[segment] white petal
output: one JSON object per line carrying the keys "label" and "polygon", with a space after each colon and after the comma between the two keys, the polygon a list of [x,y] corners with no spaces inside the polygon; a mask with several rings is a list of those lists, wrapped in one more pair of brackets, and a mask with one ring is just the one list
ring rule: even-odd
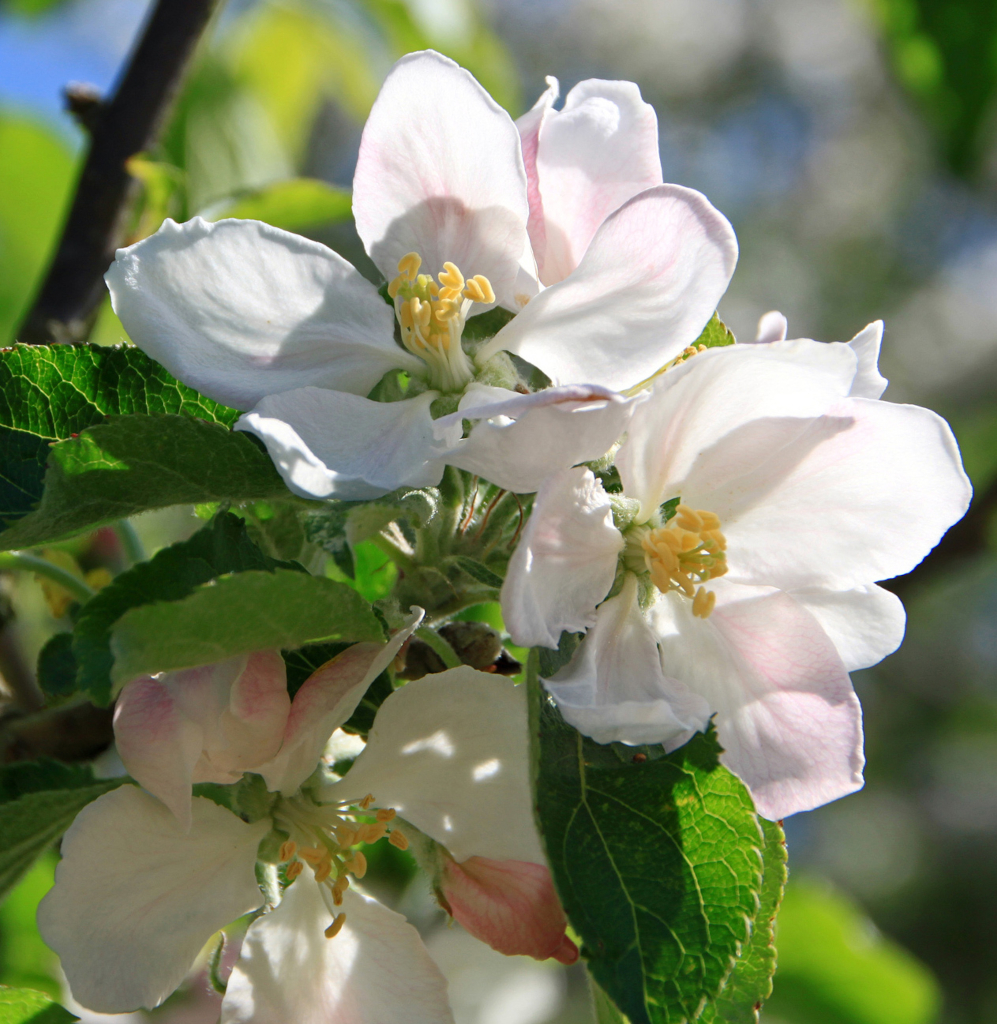
{"label": "white petal", "polygon": [[625,202],[643,190],[662,183],[656,115],[653,108],[642,100],[638,86],[631,82],[590,79],[577,84],[567,95],[563,109],[546,117],[540,130],[536,161],[545,225],[545,248],[537,263],[542,266],[541,279],[547,285],[556,283],[575,270],[602,222]]}
{"label": "white petal", "polygon": [[539,135],[543,124],[552,111],[553,104],[559,96],[559,82],[554,76],[546,76],[548,87],[530,110],[515,122],[521,138],[522,150],[526,174],[529,209],[528,230],[534,254],[537,260],[538,270],[542,272],[542,255],[546,247],[546,238],[543,207],[536,164]]}
{"label": "white petal", "polygon": [[374,288],[347,261],[323,245],[256,221],[226,220],[211,224],[197,217],[182,225],[167,219],[156,234],[118,252],[106,278],[114,309],[132,340],[179,379],[216,400],[241,409],[251,409],[262,397],[310,384],[366,395],[387,370],[397,367],[419,370],[420,363],[393,341],[393,313]]}
{"label": "white petal", "polygon": [[785,340],[787,336],[788,324],[787,318],[779,311],[774,310],[766,313],[759,319],[755,343],[766,343]]}
{"label": "white petal", "polygon": [[620,593],[599,606],[596,624],[581,645],[571,662],[545,683],[566,721],[601,744],[616,741],[632,744],[655,743],[672,744],[685,739],[692,732],[705,729],[711,712],[703,698],[663,671],[656,640],[637,602],[637,578],[630,573]]}
{"label": "white petal", "polygon": [[760,814],[773,820],[829,802],[861,788],[863,767],[861,710],[844,667],[831,642],[817,621],[793,598],[771,588],[742,587],[719,580],[709,585],[717,594],[717,606],[706,621],[692,616],[690,600],[673,593],[662,597],[651,609],[651,620],[661,648],[663,664],[709,702],[725,753],[720,760],[748,785]]}
{"label": "white petal", "polygon": [[325,789],[326,799],[338,800],[373,794],[378,807],[394,807],[402,817],[445,846],[458,862],[473,856],[545,863],[533,819],[528,767],[528,732],[525,688],[515,686],[511,681],[464,666],[418,679],[393,692],[380,706],[365,748],[342,781]]}
{"label": "white petal", "polygon": [[660,185],[641,192],[609,217],[598,230],[577,269],[569,277],[540,293],[477,354],[480,362],[502,349],[516,353],[541,369],[557,384],[595,383],[621,391],[649,377],[698,337],[727,287],[737,259],[737,243],[731,226],[700,193],[674,185]]}
{"label": "white petal", "polygon": [[858,367],[854,383],[850,393],[852,397],[879,399],[888,385],[888,381],[879,373],[878,360],[883,336],[884,326],[883,321],[879,320],[869,324],[849,342],[850,347],[855,351],[858,359]]}
{"label": "white petal", "polygon": [[330,737],[353,713],[370,685],[391,663],[405,641],[409,638],[424,616],[423,609],[413,609],[407,623],[385,643],[361,643],[353,645],[315,671],[299,688],[292,703],[282,747],[274,758],[256,769],[264,778],[270,790],[292,795],[317,767]]}
{"label": "white petal", "polygon": [[903,640],[906,616],[902,602],[896,595],[874,584],[852,589],[837,591],[820,588],[805,588],[791,591],[790,596],[813,615],[833,643],[847,671],[851,672],[874,665],[897,649]]}
{"label": "white petal", "polygon": [[263,903],[254,872],[258,844],[271,827],[268,819],[249,826],[227,810],[201,797],[193,800],[193,828],[185,834],[173,814],[155,798],[128,784],[100,797],[81,811],[62,841],[62,859],[57,868],[55,885],[38,908],[38,926],[46,943],[58,953],[74,996],[85,1006],[99,1012],[121,1012],[158,1005],[181,983],[203,945],[215,931]]}
{"label": "white petal", "polygon": [[330,940],[323,933],[333,920],[310,869],[306,869],[286,891],[278,908],[252,922],[228,984],[221,1011],[221,1024],[404,1024],[452,1024],[445,981],[414,928],[405,919],[369,897],[347,890],[340,909],[346,916],[344,927]]}
{"label": "white petal", "polygon": [[249,431],[260,437],[290,490],[301,497],[364,500],[376,497],[402,486],[422,487],[440,483],[444,465],[438,456],[448,445],[436,441],[429,408],[437,393],[426,392],[416,398],[390,403],[378,402],[343,392],[310,387],[264,398],[253,411],[240,417],[234,428]]}
{"label": "white petal", "polygon": [[[633,410],[645,397],[628,398],[598,386],[571,386],[546,389],[530,395],[513,395],[508,400],[490,404],[478,404],[474,384],[457,412],[434,422],[437,436],[464,419],[479,420],[468,436],[444,454],[446,462],[482,477],[500,487],[519,493],[535,492],[553,472],[602,457],[625,431]],[[477,387],[492,393],[499,389]]]}
{"label": "white petal", "polygon": [[[972,489],[961,467],[957,445],[946,422],[928,409],[867,399],[843,399],[813,421],[772,421],[745,426],[751,444],[735,444],[733,438],[726,438],[724,459],[703,459],[690,476],[682,498],[719,515],[728,544],[729,579],[735,582],[775,585],[787,590],[816,585],[844,590],[911,571],[967,509]],[[777,428],[789,426],[764,460],[751,454],[763,433],[771,442]]]}
{"label": "white petal", "polygon": [[398,261],[411,250],[421,254],[424,273],[439,274],[445,261],[453,261],[467,277],[480,274],[489,279],[500,304],[514,310],[520,307],[515,295],[531,296],[537,291],[532,253],[527,232],[529,209],[519,134],[512,120],[469,73],[436,52],[427,51],[405,55],[390,72],[373,107],[363,133],[354,181],[353,207],[358,232],[374,262],[389,281],[396,276]]}
{"label": "white petal", "polygon": [[[662,501],[680,495],[687,504],[695,499],[684,490],[694,478],[700,491],[707,488],[710,480],[731,478],[747,458],[758,462],[772,450],[766,424],[777,418],[812,417],[824,413],[834,401],[846,395],[854,377],[856,361],[853,351],[844,344],[828,345],[802,340],[758,346],[738,345],[703,352],[667,372],[655,383],[651,398],[634,412],[627,439],[615,458],[626,494],[642,503],[641,517],[649,517]],[[696,505],[718,512],[709,505]]]}
{"label": "white petal", "polygon": [[540,646],[556,648],[562,631],[584,631],[596,623],[596,608],[613,585],[619,553],[625,542],[614,525],[611,506],[606,492],[590,470],[581,467],[563,471],[550,478],[538,493],[529,519],[510,562],[501,595],[503,619],[515,643],[525,647]]}

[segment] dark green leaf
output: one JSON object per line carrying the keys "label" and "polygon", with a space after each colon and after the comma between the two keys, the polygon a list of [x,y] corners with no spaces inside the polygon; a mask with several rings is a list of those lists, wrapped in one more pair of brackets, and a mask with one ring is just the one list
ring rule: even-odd
{"label": "dark green leaf", "polygon": [[503,583],[503,579],[483,564],[474,559],[464,556],[457,556],[456,561],[460,568],[478,582],[496,589],[500,589]]}
{"label": "dark green leaf", "polygon": [[701,334],[693,344],[697,347],[702,345],[708,348],[728,346],[735,343],[735,337],[719,317],[718,313],[714,313]]}
{"label": "dark green leaf", "polygon": [[550,678],[565,665],[570,661],[585,634],[564,631],[560,636],[558,648],[554,650],[543,648],[538,648],[539,664],[539,675],[544,678]]}
{"label": "dark green leaf", "polygon": [[71,1024],[79,1019],[46,994],[31,989],[0,987],[0,1024]]}
{"label": "dark green leaf", "polygon": [[787,876],[787,854],[784,834],[779,824],[759,818],[765,838],[763,878],[760,905],[754,920],[751,936],[716,1002],[707,1006],[699,1019],[702,1024],[758,1024],[760,1007],[772,994],[772,979],[776,969],[776,950],[774,942],[776,918],[785,888]]}
{"label": "dark green leaf", "polygon": [[667,522],[675,516],[677,507],[681,502],[681,497],[675,497],[663,503],[659,506],[659,510],[662,522]]}
{"label": "dark green leaf", "polygon": [[230,500],[239,502],[287,497],[288,492],[268,455],[247,434],[181,415],[134,415],[115,417],[51,448],[40,507],[2,533],[0,541],[5,548],[25,547],[61,539],[155,508]]}
{"label": "dark green leaf", "polygon": [[114,661],[109,645],[112,625],[130,608],[158,601],[177,601],[192,593],[199,586],[217,577],[234,572],[292,567],[293,563],[279,562],[264,555],[249,537],[244,521],[231,513],[223,513],[189,539],[164,549],[148,562],[141,563],[119,576],[83,607],[74,629],[73,652],[79,664],[78,684],[97,704],[107,704],[112,697],[111,670]]}
{"label": "dark green leaf", "polygon": [[0,767],[0,896],[9,891],[45,849],[62,835],[82,808],[100,796],[127,781],[123,778],[97,780],[88,766],[68,765],[48,759],[35,762],[22,762]]}
{"label": "dark green leaf", "polygon": [[38,657],[37,674],[39,685],[46,695],[53,697],[66,696],[75,692],[78,667],[72,648],[73,636],[71,632],[57,633],[49,639],[41,650]]}
{"label": "dark green leaf", "polygon": [[299,178],[274,183],[236,197],[212,208],[210,219],[233,218],[258,220],[282,229],[295,231],[308,226],[343,222],[352,219],[352,197],[349,190],[338,188],[318,179]]}
{"label": "dark green leaf", "polygon": [[462,337],[470,341],[486,340],[494,336],[503,327],[513,319],[514,314],[498,305],[489,311],[470,317],[466,322]]}
{"label": "dark green leaf", "polygon": [[762,878],[762,836],[749,794],[741,782],[719,764],[720,749],[713,728],[667,756],[662,749],[599,745],[565,724],[551,702],[540,691],[536,677],[537,657],[530,658],[536,808],[555,883],[570,921],[583,940],[590,973],[633,1024],[679,1024],[696,1018],[707,1000],[715,998],[733,966],[757,910]]}
{"label": "dark green leaf", "polygon": [[225,576],[200,587],[183,599],[139,606],[127,611],[112,628],[111,648],[115,659],[110,678],[119,686],[140,675],[201,665],[264,648],[293,648],[309,643],[332,641],[376,641],[385,639],[380,623],[361,594],[346,584],[280,567],[273,571],[247,571]]}
{"label": "dark green leaf", "polygon": [[52,443],[68,439],[112,415],[149,414],[183,414],[230,426],[240,413],[218,404],[175,380],[166,370],[138,349],[69,345],[39,346],[17,345],[0,353],[0,519],[12,520],[28,514],[42,498],[46,460]]}
{"label": "dark green leaf", "polygon": [[239,781],[233,784],[200,783],[193,786],[193,795],[207,798],[231,811],[245,821],[251,823],[261,820],[269,815],[278,796],[269,792],[262,776],[246,772]]}

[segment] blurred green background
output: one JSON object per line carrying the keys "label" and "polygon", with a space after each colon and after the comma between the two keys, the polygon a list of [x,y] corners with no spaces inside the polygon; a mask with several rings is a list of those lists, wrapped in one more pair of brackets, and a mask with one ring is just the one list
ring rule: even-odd
{"label": "blurred green background", "polygon": [[[977,492],[993,494],[997,457],[997,9],[995,0],[481,0],[230,0],[211,27],[159,148],[131,165],[144,187],[131,238],[154,231],[164,216],[255,216],[326,242],[372,274],[349,220],[349,190],[362,124],[385,72],[401,53],[433,45],[467,67],[516,116],[532,103],[548,74],[559,76],[563,93],[585,77],[634,79],[659,113],[664,178],[700,189],[733,221],[741,244],[740,266],[720,312],[738,337],[750,337],[761,313],[777,307],[790,317],[790,335],[844,341],[876,317],[887,320],[882,369],[892,382],[886,398],[929,405],[951,419]],[[792,879],[779,927],[780,966],[766,1024],[982,1024],[997,1020],[997,575],[992,518],[983,517],[970,543],[896,585],[909,610],[908,636],[900,652],[855,679],[865,709],[869,765],[862,793],[786,822]],[[145,0],[0,0],[0,345],[13,338],[56,238],[83,143],[82,130],[61,110],[60,89],[73,79],[109,89],[147,10]],[[395,904],[417,921],[449,979],[458,1024],[582,1024],[590,1019],[581,970],[499,956],[443,924],[419,882],[390,892]],[[0,982],[60,991],[58,968],[34,931],[34,908],[51,881],[55,854],[37,865],[0,911]],[[57,625],[33,580],[3,578],[29,658]],[[216,1021],[217,1000],[199,977],[152,1017],[181,1024]],[[144,517],[137,525],[151,551],[199,525],[187,509]],[[105,344],[126,340],[108,307],[103,308],[92,340]],[[380,587],[376,558],[361,585]],[[148,1014],[83,1019],[145,1021]]]}

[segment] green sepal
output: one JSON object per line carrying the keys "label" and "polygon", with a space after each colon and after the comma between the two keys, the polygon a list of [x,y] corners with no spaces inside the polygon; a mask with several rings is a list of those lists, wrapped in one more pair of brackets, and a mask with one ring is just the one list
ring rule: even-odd
{"label": "green sepal", "polygon": [[465,556],[457,556],[455,560],[462,570],[470,576],[477,582],[497,590],[501,589],[503,582],[503,578],[475,559]]}
{"label": "green sepal", "polygon": [[201,783],[193,785],[193,796],[206,798],[231,811],[247,823],[254,823],[268,816],[278,798],[277,793],[270,793],[262,776],[252,773],[245,773],[239,781],[233,784]]}
{"label": "green sepal", "polygon": [[70,1024],[80,1019],[44,993],[31,989],[0,986],[0,1024]]}

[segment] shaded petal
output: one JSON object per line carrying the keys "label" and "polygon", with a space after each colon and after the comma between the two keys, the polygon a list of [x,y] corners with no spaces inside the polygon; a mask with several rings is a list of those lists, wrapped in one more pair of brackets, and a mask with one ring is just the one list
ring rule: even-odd
{"label": "shaded petal", "polygon": [[416,398],[392,403],[377,402],[343,392],[310,387],[264,398],[253,411],[239,418],[234,428],[256,434],[262,440],[290,491],[303,497],[367,501],[402,486],[420,487],[439,484],[445,464],[438,457],[447,444],[435,441],[430,406],[437,392],[426,392]]}
{"label": "shaded petal", "polygon": [[868,325],[848,343],[858,357],[858,367],[854,383],[850,393],[851,397],[874,399],[880,398],[889,382],[879,373],[878,360],[883,336],[884,324],[881,319]]}
{"label": "shaded petal", "polygon": [[540,192],[537,168],[537,155],[538,141],[541,128],[559,95],[559,82],[554,76],[547,76],[545,80],[548,87],[530,110],[515,122],[521,138],[522,152],[526,172],[529,207],[528,231],[541,279],[543,254],[546,247],[543,205]]}
{"label": "shaded petal", "polygon": [[686,739],[691,732],[705,729],[711,712],[705,700],[677,678],[665,675],[655,638],[637,602],[637,578],[630,573],[620,593],[600,605],[595,625],[568,664],[544,684],[558,704],[564,719],[599,743],[622,742],[630,744],[661,743],[674,746]]}
{"label": "shaded petal", "polygon": [[221,1010],[221,1024],[384,1024],[403,1021],[407,1024],[452,1024],[445,981],[415,930],[405,919],[369,897],[349,890],[343,894],[342,912],[347,916],[341,931],[330,940],[323,933],[333,919],[309,868],[286,890],[279,907],[251,923],[229,981]]}
{"label": "shaded petal", "polygon": [[58,953],[75,999],[91,1010],[114,1013],[158,1005],[182,982],[200,950],[215,931],[263,903],[254,870],[258,845],[271,826],[269,819],[250,825],[208,799],[193,800],[193,827],[185,834],[173,814],[160,802],[132,785],[125,785],[95,800],[80,812],[64,838],[54,887],[38,907],[38,924],[45,942]]}
{"label": "shaded petal", "polygon": [[775,341],[782,341],[786,339],[788,328],[788,320],[781,312],[775,310],[765,313],[759,320],[756,338],[753,340],[757,343],[769,343]]}
{"label": "shaded petal", "polygon": [[420,678],[395,691],[380,706],[365,748],[342,781],[326,788],[323,796],[334,801],[373,794],[379,807],[394,807],[401,816],[448,849],[458,861],[477,856],[545,863],[533,818],[528,768],[528,735],[525,687],[516,687],[511,681],[464,666]]}
{"label": "shaded petal", "polygon": [[851,672],[874,665],[896,650],[903,641],[906,617],[902,602],[896,595],[874,584],[846,590],[831,590],[823,588],[802,588],[789,592],[789,596],[801,605],[816,619],[835,647],[847,671]]}
{"label": "shaded petal", "polygon": [[[705,491],[711,479],[728,480],[742,465],[760,461],[771,452],[772,441],[764,425],[777,418],[820,416],[838,399],[847,394],[855,374],[856,358],[849,346],[800,340],[759,346],[738,345],[702,352],[668,371],[655,383],[651,397],[634,412],[628,435],[615,460],[626,494],[641,501],[641,516],[646,519],[667,499],[680,495],[687,504],[698,499],[686,493],[694,477],[699,491]],[[748,425],[751,431],[738,435],[739,445],[732,444],[728,437]],[[724,515],[712,505],[696,505],[717,512],[726,526]],[[799,432],[809,425],[801,419]],[[753,426],[753,421],[761,422],[762,430]]]}
{"label": "shaded petal", "polygon": [[269,789],[291,796],[314,771],[333,732],[351,716],[370,685],[389,665],[422,620],[424,611],[414,608],[406,624],[385,643],[357,643],[318,668],[299,688],[292,702],[281,749],[274,758],[256,769],[263,777]]}
{"label": "shaded petal", "polygon": [[571,385],[524,395],[508,392],[511,397],[504,401],[478,404],[482,391],[490,397],[499,389],[471,384],[457,411],[433,423],[438,438],[444,431],[457,430],[463,419],[477,420],[468,437],[460,441],[443,456],[447,463],[480,476],[502,488],[519,493],[535,492],[552,473],[605,455],[626,429],[635,406],[645,399],[644,394],[630,399],[602,387]]}
{"label": "shaded petal", "polygon": [[816,619],[788,595],[770,588],[745,587],[718,580],[709,585],[718,597],[715,609],[706,621],[692,616],[691,602],[676,594],[663,595],[649,612],[661,648],[663,664],[699,694],[703,695],[716,715],[717,735],[725,751],[720,760],[749,786],[759,814],[774,820],[821,805],[859,789],[863,783],[861,710],[844,667],[832,643]]}
{"label": "shaded petal", "polygon": [[310,384],[364,394],[392,367],[420,370],[420,362],[393,342],[393,314],[372,285],[340,256],[321,244],[256,221],[224,220],[212,224],[197,218],[180,225],[168,219],[155,234],[119,252],[105,277],[114,309],[134,343],[167,368],[174,376],[219,402],[249,410],[265,396]]}
{"label": "shaded petal", "polygon": [[555,284],[576,269],[602,222],[625,202],[643,190],[662,183],[657,120],[654,109],[642,100],[638,86],[632,82],[591,79],[579,83],[568,93],[562,110],[547,115],[540,131],[536,159],[545,229],[541,279],[545,285]]}
{"label": "shaded petal", "polygon": [[619,554],[625,541],[614,525],[611,505],[603,486],[588,469],[581,467],[563,471],[550,478],[538,493],[522,536],[510,561],[501,594],[503,620],[516,645],[557,647],[562,630],[583,631],[596,624],[596,606],[604,599],[614,581]]}
{"label": "shaded petal", "polygon": [[[866,399],[842,399],[801,430],[790,420],[779,442],[772,441],[778,421],[747,425],[752,444],[743,445],[726,438],[723,458],[710,459],[708,452],[690,475],[682,499],[718,513],[728,542],[729,579],[735,582],[775,585],[787,590],[817,585],[843,590],[904,574],[913,569],[968,507],[972,488],[962,469],[958,448],[946,422],[929,409]],[[766,458],[743,457],[764,432],[769,434],[770,450]]]}
{"label": "shaded petal", "polygon": [[578,959],[579,950],[565,934],[567,921],[557,896],[549,868],[529,862],[470,857],[461,864],[446,858],[439,884],[451,914],[469,933],[505,955],[527,955],[539,960],[554,958],[569,965]]}
{"label": "shaded petal", "polygon": [[537,291],[533,258],[527,231],[529,208],[519,133],[510,117],[466,70],[432,50],[408,54],[396,63],[384,83],[364,128],[354,181],[353,206],[358,233],[375,264],[389,281],[397,275],[398,260],[413,250],[423,258],[423,272],[439,274],[445,261],[453,261],[467,277],[480,274],[489,278],[500,304],[518,310],[517,294],[528,298]]}
{"label": "shaded petal", "polygon": [[541,292],[482,349],[477,357],[481,363],[500,350],[512,351],[540,368],[556,384],[594,382],[620,391],[643,381],[697,339],[727,287],[737,259],[737,244],[731,225],[700,193],[674,185],[661,185],[643,191],[610,216],[599,229],[576,270],[563,281]]}

